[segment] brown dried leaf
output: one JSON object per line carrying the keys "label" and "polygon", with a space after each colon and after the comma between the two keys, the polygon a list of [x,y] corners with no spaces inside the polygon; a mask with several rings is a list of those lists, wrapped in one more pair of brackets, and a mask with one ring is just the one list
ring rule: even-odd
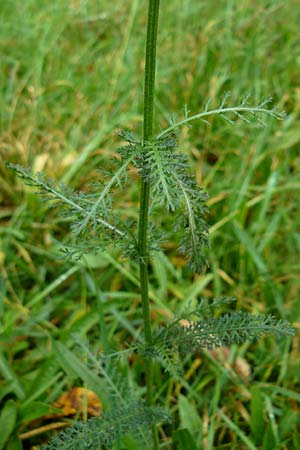
{"label": "brown dried leaf", "polygon": [[70,416],[77,415],[78,413],[82,414],[86,409],[89,416],[97,416],[101,415],[102,405],[100,400],[93,391],[80,387],[74,387],[60,397],[54,405],[54,406],[62,411],[62,415],[66,416]]}

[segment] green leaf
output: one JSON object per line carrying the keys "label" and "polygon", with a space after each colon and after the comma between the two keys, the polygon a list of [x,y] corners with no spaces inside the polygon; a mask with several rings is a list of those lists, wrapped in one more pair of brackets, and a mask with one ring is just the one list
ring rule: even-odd
{"label": "green leaf", "polygon": [[57,341],[53,341],[53,348],[56,355],[58,361],[61,366],[72,380],[79,378],[86,383],[88,387],[96,393],[102,399],[105,392],[105,384],[100,377],[89,369],[86,364],[85,364],[76,356],[63,344]]}
{"label": "green leaf", "polygon": [[0,419],[0,450],[4,449],[7,441],[9,437],[14,430],[16,425],[17,415],[17,407],[16,403],[12,400],[8,400],[5,404],[4,407],[1,412]]}
{"label": "green leaf", "polygon": [[179,450],[198,450],[198,448],[190,432],[187,428],[182,428],[184,429],[180,429],[173,433],[173,441],[179,444],[178,449]]}
{"label": "green leaf", "polygon": [[17,397],[21,400],[25,398],[25,392],[23,387],[11,367],[9,363],[1,352],[0,353],[0,372],[3,376],[8,382],[12,382],[12,386],[11,391],[15,393]]}
{"label": "green leaf", "polygon": [[51,406],[51,405],[42,402],[34,401],[27,404],[29,405],[21,406],[20,409],[19,414],[23,422],[29,422],[43,416],[50,414],[53,410]]}
{"label": "green leaf", "polygon": [[180,253],[187,255],[191,269],[195,271],[201,272],[207,261],[201,251],[208,246],[207,234],[208,236],[208,226],[205,219],[208,210],[206,205],[207,195],[198,185],[195,179],[189,172],[189,165],[186,155],[177,151],[177,138],[176,133],[169,133],[164,138],[145,143],[146,156],[141,165],[140,169],[143,177],[151,182],[152,187],[151,192],[153,204],[164,205],[166,209],[177,214],[174,218],[174,228],[176,232],[180,228],[183,236],[180,243],[179,248]]}
{"label": "green leaf", "polygon": [[277,448],[276,445],[276,438],[273,431],[272,425],[270,422],[267,427],[266,431],[264,435],[263,444],[263,450],[274,450]]}
{"label": "green leaf", "polygon": [[122,444],[124,444],[126,449],[127,450],[140,450],[140,445],[131,437],[133,436],[128,435],[126,437],[125,435],[123,439],[122,440]]}
{"label": "green leaf", "polygon": [[110,448],[115,441],[129,434],[137,435],[144,427],[150,428],[155,424],[163,423],[169,421],[169,417],[165,410],[155,407],[149,407],[139,401],[135,403],[130,403],[125,406],[117,407],[107,413],[103,413],[100,417],[94,417],[84,422],[77,422],[76,424],[52,439],[49,444],[42,448],[45,450],[51,450],[90,449],[97,450]]}
{"label": "green leaf", "polygon": [[299,413],[296,409],[295,411],[291,410],[289,406],[287,406],[285,411],[280,419],[278,429],[279,427],[279,432],[280,440],[283,440],[294,432],[297,432],[297,425],[296,425],[299,421]]}
{"label": "green leaf", "polygon": [[197,437],[202,427],[202,423],[199,415],[196,408],[187,398],[182,395],[179,395],[178,403],[180,422],[181,427],[187,429],[193,437]]}
{"label": "green leaf", "polygon": [[6,447],[6,450],[23,450],[23,447],[22,442],[18,436],[17,435],[13,435],[9,440]]}
{"label": "green leaf", "polygon": [[154,346],[161,354],[165,351],[167,353],[172,349],[176,352],[187,354],[197,350],[210,349],[226,346],[233,344],[240,344],[246,341],[255,341],[263,335],[275,334],[279,337],[294,335],[294,330],[286,320],[277,320],[271,315],[263,315],[240,312],[232,312],[234,313],[225,314],[217,318],[210,318],[196,321],[188,320],[185,326],[181,325],[178,318],[167,327],[161,328],[154,337],[153,342]]}
{"label": "green leaf", "polygon": [[247,104],[249,96],[244,96],[238,105],[230,106],[226,104],[230,96],[230,91],[224,94],[218,108],[209,110],[208,107],[210,103],[210,98],[206,103],[204,111],[191,116],[185,113],[185,118],[177,122],[173,122],[169,127],[161,132],[157,137],[159,139],[173,132],[178,128],[184,125],[186,125],[195,120],[199,120],[207,124],[206,116],[207,117],[214,115],[218,115],[232,125],[238,120],[241,120],[248,124],[250,123],[257,122],[261,125],[265,126],[260,116],[269,116],[281,120],[286,116],[284,112],[278,110],[277,107],[271,108],[267,108],[268,104],[272,102],[272,97],[267,98],[255,106],[250,106]]}
{"label": "green leaf", "polygon": [[261,444],[265,426],[264,419],[264,403],[260,388],[254,387],[251,391],[250,419],[250,425],[251,431],[255,444],[257,445]]}
{"label": "green leaf", "polygon": [[266,264],[263,258],[256,247],[256,246],[249,234],[244,230],[238,226],[234,225],[234,230],[238,238],[245,247],[251,258],[259,271],[259,272],[263,273],[267,273],[268,269]]}
{"label": "green leaf", "polygon": [[31,404],[32,401],[37,398],[50,388],[56,382],[60,375],[58,372],[59,366],[54,356],[52,356],[45,360],[41,365],[34,378],[33,378],[28,390],[28,396],[23,404],[24,407]]}
{"label": "green leaf", "polygon": [[239,426],[234,423],[222,410],[219,410],[218,412],[220,416],[225,423],[228,428],[238,435],[238,436],[245,445],[246,443],[247,449],[252,450],[259,450],[256,446],[248,437]]}
{"label": "green leaf", "polygon": [[[79,217],[79,223],[75,223],[72,230],[82,232],[86,225],[91,222],[93,226],[98,226],[107,233],[110,231],[115,235],[124,236],[124,233],[109,223],[101,216],[105,209],[106,209],[102,201],[106,196],[111,186],[111,182],[104,190],[104,194],[95,202],[92,200],[82,192],[76,193],[62,184],[57,188],[52,180],[46,180],[44,176],[39,173],[35,175],[28,169],[18,165],[7,163],[6,166],[15,172],[19,177],[23,179],[27,185],[37,188],[39,193],[43,195],[44,200],[52,200],[56,205],[66,209],[71,217]],[[113,184],[119,179],[116,175],[113,178]],[[98,211],[98,206],[103,208]],[[127,166],[123,168],[125,170]]]}

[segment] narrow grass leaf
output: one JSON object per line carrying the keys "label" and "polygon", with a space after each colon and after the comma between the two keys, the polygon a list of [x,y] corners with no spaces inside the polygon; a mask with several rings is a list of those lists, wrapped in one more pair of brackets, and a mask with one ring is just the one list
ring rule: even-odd
{"label": "narrow grass leaf", "polygon": [[186,449],[193,450],[198,450],[198,448],[190,432],[187,428],[182,428],[184,429],[180,429],[173,433],[173,439],[174,443],[178,443],[178,450],[188,450]]}
{"label": "narrow grass leaf", "polygon": [[237,435],[241,440],[247,447],[248,450],[258,450],[258,448],[246,435],[242,430],[242,429],[235,424],[222,410],[218,410],[218,413],[222,419],[228,427],[230,429],[237,434]]}
{"label": "narrow grass leaf", "polygon": [[198,434],[201,433],[201,429],[202,425],[200,417],[195,406],[184,396],[180,395],[178,399],[178,406],[179,410],[180,422],[181,427],[187,429],[193,437],[197,438]]}
{"label": "narrow grass leaf", "polygon": [[268,226],[265,228],[264,233],[262,237],[260,236],[257,248],[258,248],[258,252],[261,254],[272,239],[278,231],[282,217],[282,212],[278,210],[278,213],[272,217],[270,221],[268,222]]}
{"label": "narrow grass leaf", "polygon": [[21,406],[19,411],[19,415],[22,421],[25,422],[29,422],[39,418],[43,416],[49,415],[52,412],[51,405],[41,402],[35,401],[33,401],[29,404],[24,406],[24,405]]}
{"label": "narrow grass leaf", "polygon": [[251,433],[254,440],[255,444],[260,445],[262,441],[263,434],[265,425],[264,424],[264,404],[262,394],[260,388],[254,387],[251,391],[250,417],[250,423]]}
{"label": "narrow grass leaf", "polygon": [[24,448],[21,439],[16,435],[12,435],[9,440],[7,444],[7,446],[5,450],[24,450]]}
{"label": "narrow grass leaf", "polygon": [[213,274],[208,274],[206,275],[200,276],[191,286],[187,293],[186,294],[184,300],[181,304],[181,308],[187,307],[193,299],[197,298],[197,297],[210,282],[213,278]]}
{"label": "narrow grass leaf", "polygon": [[70,268],[70,269],[63,273],[52,282],[48,284],[46,288],[37,294],[30,300],[26,306],[29,307],[33,307],[33,306],[41,301],[49,294],[59,286],[65,282],[68,278],[77,272],[80,268],[79,266],[74,266]]}
{"label": "narrow grass leaf", "polygon": [[276,437],[273,430],[272,424],[269,422],[265,433],[264,436],[262,449],[265,450],[273,450],[279,447],[276,446],[277,443],[276,440]]}
{"label": "narrow grass leaf", "polygon": [[56,383],[61,376],[62,372],[58,373],[59,365],[53,356],[44,360],[32,381],[29,386],[26,400],[23,404],[23,407],[27,407],[33,401],[40,396]]}
{"label": "narrow grass leaf", "polygon": [[12,369],[9,363],[1,352],[0,353],[0,373],[2,373],[3,378],[12,383],[11,391],[15,393],[17,397],[21,400],[25,398],[25,391],[21,383],[16,375]]}
{"label": "narrow grass leaf", "polygon": [[12,400],[8,400],[3,408],[1,412],[0,419],[0,450],[3,450],[8,439],[10,435],[13,431],[15,427],[17,418],[17,408],[16,403]]}
{"label": "narrow grass leaf", "polygon": [[277,421],[275,409],[278,409],[273,405],[271,397],[267,396],[265,398],[266,409],[269,420],[269,422],[272,428],[272,430],[276,444],[276,447],[279,443],[279,438],[278,423]]}
{"label": "narrow grass leaf", "polygon": [[259,382],[258,387],[260,386],[264,389],[266,389],[270,390],[276,395],[281,395],[296,401],[299,403],[300,403],[300,393],[293,391],[289,389],[278,386],[275,386],[269,383],[260,383]]}
{"label": "narrow grass leaf", "polygon": [[237,225],[236,224],[233,228],[235,233],[240,241],[245,247],[251,258],[258,269],[260,273],[267,273],[268,269],[266,264],[262,257],[256,248],[255,244],[248,233]]}
{"label": "narrow grass leaf", "polygon": [[270,202],[272,198],[273,193],[276,187],[278,179],[278,175],[279,175],[277,171],[273,171],[275,172],[272,172],[267,182],[266,189],[265,187],[264,194],[264,199],[261,205],[261,207],[257,221],[256,225],[259,228],[263,227],[267,221],[266,219],[266,215],[269,208]]}
{"label": "narrow grass leaf", "polygon": [[129,434],[122,439],[122,444],[126,446],[124,447],[128,450],[140,450],[140,446]]}
{"label": "narrow grass leaf", "polygon": [[57,341],[53,341],[53,348],[60,366],[61,366],[72,380],[79,378],[88,385],[86,386],[94,391],[102,399],[103,395],[105,392],[105,385],[97,374],[93,372],[75,355],[63,344]]}

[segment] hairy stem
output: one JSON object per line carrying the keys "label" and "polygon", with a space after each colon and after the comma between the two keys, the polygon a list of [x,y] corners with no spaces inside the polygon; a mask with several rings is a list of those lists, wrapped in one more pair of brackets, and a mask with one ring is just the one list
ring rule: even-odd
{"label": "hairy stem", "polygon": [[[152,139],[153,131],[153,118],[154,96],[155,76],[157,31],[159,7],[160,0],[149,0],[148,14],[146,50],[145,73],[144,100],[143,151],[145,155],[146,149],[146,143]],[[144,177],[141,182],[140,205],[139,225],[138,246],[139,245],[141,297],[144,326],[144,335],[146,344],[151,344],[152,340],[149,301],[148,272],[148,224],[150,183],[148,178]],[[151,359],[146,359],[145,364],[147,391],[147,401],[150,407],[153,403],[153,364]],[[153,427],[153,441],[154,449],[158,449],[158,439],[155,427]]]}

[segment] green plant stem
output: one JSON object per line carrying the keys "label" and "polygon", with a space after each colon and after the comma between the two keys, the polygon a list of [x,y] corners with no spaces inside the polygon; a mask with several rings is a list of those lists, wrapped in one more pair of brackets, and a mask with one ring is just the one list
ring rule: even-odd
{"label": "green plant stem", "polygon": [[[146,50],[145,73],[144,100],[144,117],[143,138],[144,148],[143,152],[145,153],[145,143],[149,142],[152,138],[153,132],[153,118],[154,96],[155,76],[157,31],[159,7],[160,0],[149,0],[148,14]],[[139,226],[138,242],[139,248],[139,255],[141,294],[144,328],[144,335],[146,344],[151,345],[152,340],[151,329],[151,323],[149,303],[148,270],[148,224],[150,183],[148,177],[143,177],[141,183],[140,205]],[[147,391],[147,402],[150,407],[153,403],[153,363],[151,359],[146,359],[145,364]],[[154,449],[158,449],[158,439],[156,429],[153,427],[153,439]]]}

